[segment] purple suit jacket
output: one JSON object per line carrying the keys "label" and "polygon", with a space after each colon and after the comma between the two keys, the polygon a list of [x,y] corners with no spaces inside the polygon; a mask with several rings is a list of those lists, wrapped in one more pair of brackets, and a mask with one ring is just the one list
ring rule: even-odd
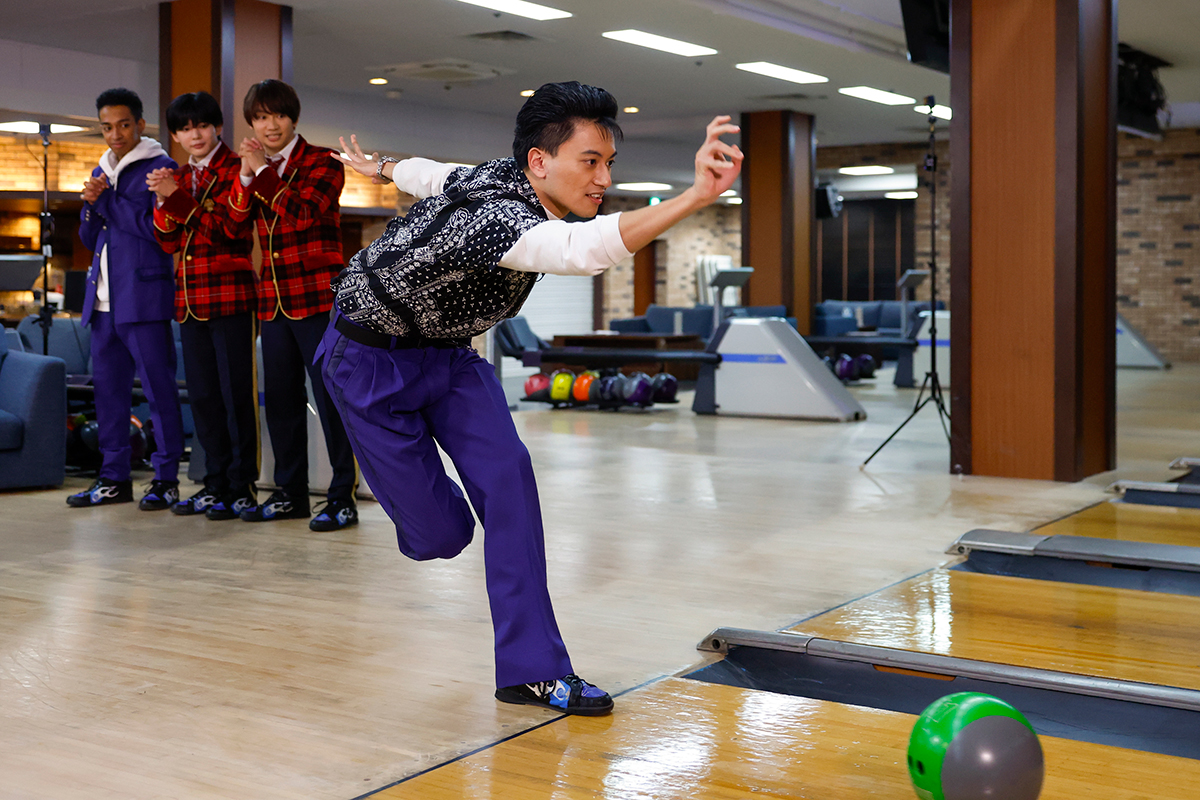
{"label": "purple suit jacket", "polygon": [[[174,318],[174,260],[162,250],[156,238],[153,218],[155,194],[147,189],[146,175],[159,167],[177,168],[175,162],[164,154],[128,164],[121,172],[116,189],[106,189],[92,205],[85,203],[81,214],[80,239],[93,253],[92,264],[88,274],[82,322],[88,324],[94,309],[100,269],[100,254],[107,244],[109,302],[115,324],[170,320]],[[98,166],[92,176],[103,174]]]}

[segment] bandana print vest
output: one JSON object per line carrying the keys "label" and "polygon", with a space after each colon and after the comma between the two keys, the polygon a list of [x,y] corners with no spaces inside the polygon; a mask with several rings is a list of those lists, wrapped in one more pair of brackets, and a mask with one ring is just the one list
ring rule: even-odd
{"label": "bandana print vest", "polygon": [[431,338],[462,338],[475,336],[519,312],[539,274],[501,268],[498,262],[525,232],[548,219],[530,183],[511,157],[455,170],[446,181],[443,193],[414,203],[407,216],[393,219],[382,236],[356,255],[331,284],[339,311],[354,323],[379,333],[395,336],[421,335]]}

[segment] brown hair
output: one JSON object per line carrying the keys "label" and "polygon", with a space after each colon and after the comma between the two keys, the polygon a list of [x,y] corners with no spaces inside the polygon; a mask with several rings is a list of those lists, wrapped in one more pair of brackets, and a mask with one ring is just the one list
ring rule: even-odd
{"label": "brown hair", "polygon": [[290,118],[294,125],[298,122],[301,108],[300,101],[295,91],[290,85],[276,79],[267,79],[251,86],[246,95],[243,105],[243,112],[247,123],[252,124],[254,115],[261,112],[282,114]]}

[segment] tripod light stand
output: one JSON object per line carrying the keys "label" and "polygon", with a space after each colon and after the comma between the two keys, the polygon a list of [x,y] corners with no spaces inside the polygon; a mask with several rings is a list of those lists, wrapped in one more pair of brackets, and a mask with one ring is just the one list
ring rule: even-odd
{"label": "tripod light stand", "polygon": [[[864,467],[927,405],[933,402],[948,442],[950,441],[950,415],[946,407],[937,369],[937,301],[938,297],[937,260],[937,187],[936,118],[934,114],[935,100],[932,95],[924,98],[928,109],[929,145],[923,167],[929,174],[931,235],[929,270],[931,292],[930,305],[930,368],[925,377],[912,412],[860,466]],[[924,395],[928,386],[929,395]]]}

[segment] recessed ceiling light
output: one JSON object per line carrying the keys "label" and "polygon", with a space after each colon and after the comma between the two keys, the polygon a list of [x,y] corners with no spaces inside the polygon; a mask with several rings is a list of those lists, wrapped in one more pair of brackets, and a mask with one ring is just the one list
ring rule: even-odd
{"label": "recessed ceiling light", "polygon": [[[20,121],[0,123],[0,131],[12,133],[35,134],[40,133],[40,124],[35,121]],[[80,126],[54,123],[50,125],[50,134],[62,134],[79,132],[87,129]]]}
{"label": "recessed ceiling light", "polygon": [[369,80],[369,83],[373,85],[384,85],[388,84],[388,79],[381,77],[374,77]]}
{"label": "recessed ceiling light", "polygon": [[616,189],[626,191],[664,191],[672,189],[672,185],[656,182],[632,182],[630,183],[622,183],[614,185]]}
{"label": "recessed ceiling light", "polygon": [[856,86],[837,89],[838,93],[886,105],[912,104],[916,99],[894,93],[863,86]]}
{"label": "recessed ceiling light", "polygon": [[828,82],[828,78],[818,75],[767,62],[747,62],[749,63],[734,64],[736,68],[742,70],[799,84],[807,84]]}
{"label": "recessed ceiling light", "polygon": [[612,31],[602,33],[603,37],[678,55],[688,57],[696,57],[716,54],[718,50],[632,29]]}
{"label": "recessed ceiling light", "polygon": [[624,107],[623,111],[626,113],[633,114],[639,113],[640,109],[635,106],[627,106],[629,107]]}
{"label": "recessed ceiling light", "polygon": [[535,90],[531,89],[526,89],[519,93],[521,97],[529,97],[534,96]]}
{"label": "recessed ceiling light", "polygon": [[[952,108],[939,104],[934,106],[933,111],[933,116],[945,120],[952,120]],[[919,105],[914,107],[914,111],[926,116],[930,114],[928,105]]]}
{"label": "recessed ceiling light", "polygon": [[490,9],[497,12],[508,13],[540,21],[573,17],[572,13],[523,0],[458,0],[461,2]]}
{"label": "recessed ceiling light", "polygon": [[837,170],[842,174],[859,176],[868,175],[882,175],[894,173],[894,169],[886,166],[872,165],[862,166],[844,167]]}
{"label": "recessed ceiling light", "polygon": [[891,192],[885,193],[884,198],[889,199],[900,200],[915,199],[919,196],[917,191],[898,191],[896,192]]}

